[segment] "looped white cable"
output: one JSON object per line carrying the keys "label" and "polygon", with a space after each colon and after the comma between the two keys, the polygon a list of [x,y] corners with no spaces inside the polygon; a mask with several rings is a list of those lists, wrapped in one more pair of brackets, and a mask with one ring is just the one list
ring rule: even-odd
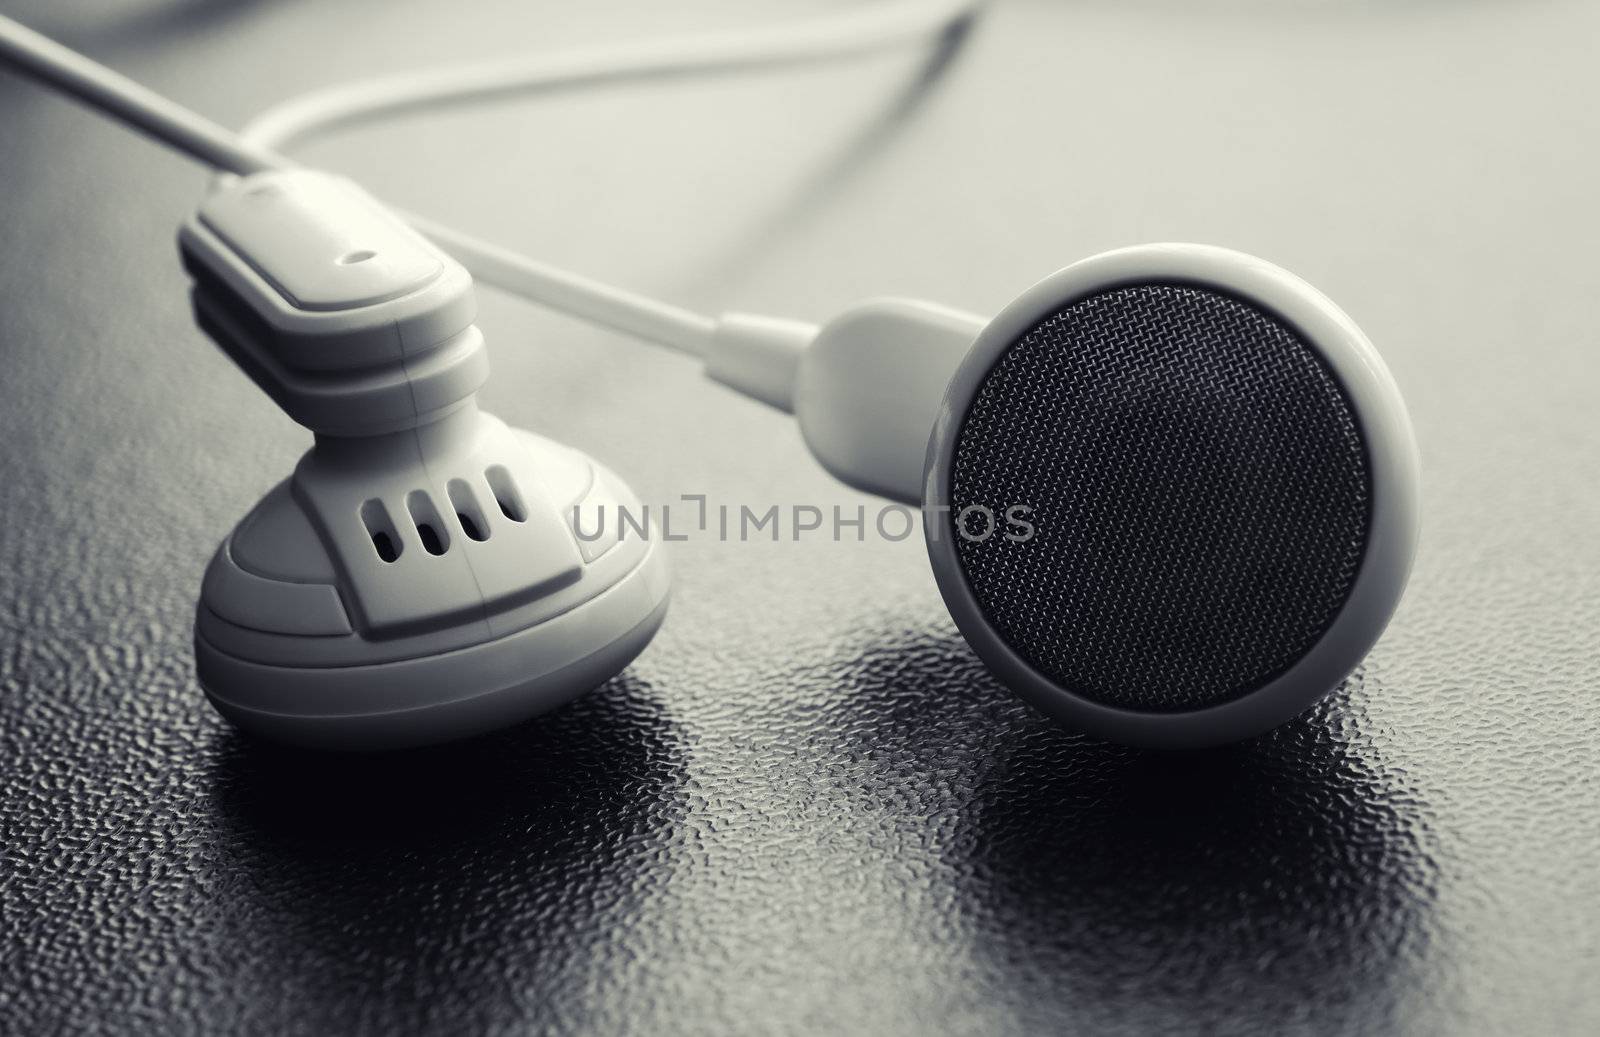
{"label": "looped white cable", "polygon": [[[584,88],[623,81],[762,69],[859,57],[949,32],[976,16],[988,0],[897,0],[795,24],[614,45],[563,53],[474,62],[328,87],[277,104],[249,122],[240,136],[250,147],[277,152],[330,129],[401,114],[498,97]],[[469,269],[480,280],[535,302],[690,355],[704,356],[720,323],[711,317],[529,259],[513,251],[409,213],[404,217]]]}
{"label": "looped white cable", "polygon": [[[293,165],[278,152],[315,132],[398,113],[516,93],[571,89],[609,82],[776,67],[857,57],[948,32],[976,17],[988,0],[894,0],[796,24],[632,43],[559,54],[477,62],[326,88],[276,105],[236,134],[123,76],[0,15],[0,60],[223,172],[242,175]],[[528,299],[692,355],[703,356],[718,333],[719,320],[556,268],[409,214],[407,218],[483,281]]]}
{"label": "looped white cable", "polygon": [[313,135],[335,127],[421,110],[500,96],[589,87],[611,82],[762,69],[858,57],[946,32],[976,16],[987,0],[894,0],[800,22],[767,27],[638,41],[564,52],[475,61],[322,88],[277,104],[253,119],[240,134],[244,141],[279,152]]}

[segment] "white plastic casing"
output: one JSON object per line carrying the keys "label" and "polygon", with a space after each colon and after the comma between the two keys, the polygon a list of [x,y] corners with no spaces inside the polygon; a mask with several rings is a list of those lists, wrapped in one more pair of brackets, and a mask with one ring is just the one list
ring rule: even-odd
{"label": "white plastic casing", "polygon": [[1188,285],[1223,292],[1250,303],[1286,323],[1325,361],[1346,394],[1366,445],[1371,487],[1371,508],[1365,555],[1342,610],[1310,650],[1278,677],[1239,698],[1192,712],[1159,713],[1119,709],[1087,699],[1039,674],[991,628],[965,579],[951,535],[940,535],[925,523],[928,549],[937,583],[959,630],[991,670],[1028,701],[1080,729],[1124,743],[1162,747],[1195,747],[1228,742],[1266,731],[1301,712],[1343,682],[1374,645],[1400,601],[1416,549],[1419,529],[1420,467],[1414,437],[1399,389],[1376,350],[1346,314],[1309,284],[1271,263],[1227,249],[1189,244],[1159,244],[1102,253],[1057,272],[1028,290],[990,322],[952,376],[927,445],[923,500],[936,514],[948,506],[952,458],[963,418],[990,368],[1009,347],[1045,318],[1083,297],[1133,284]]}
{"label": "white plastic casing", "polygon": [[[619,673],[646,644],[664,617],[669,587],[662,546],[616,521],[619,507],[638,515],[641,505],[616,475],[575,450],[509,427],[474,410],[451,420],[477,425],[470,437],[431,457],[428,466],[397,464],[327,488],[317,447],[245,517],[218,549],[207,571],[196,621],[196,657],[200,681],[218,710],[241,727],[285,741],[336,748],[384,748],[436,742],[512,723],[561,704]],[[380,500],[400,541],[399,555],[388,563],[377,554],[360,514],[361,500]],[[431,555],[411,519],[407,501],[416,494],[432,502],[446,550]],[[520,522],[501,510],[485,470],[502,465],[509,471]],[[452,484],[466,484],[477,502],[473,540],[452,508]]]}
{"label": "white plastic casing", "polygon": [[824,326],[798,364],[793,410],[810,451],[832,474],[849,485],[905,503],[920,504],[929,431],[934,425],[951,376],[985,325],[981,317],[924,302],[888,298],[861,303]]}
{"label": "white plastic casing", "polygon": [[183,262],[196,279],[193,300],[198,321],[239,366],[296,421],[320,433],[353,437],[415,427],[465,402],[487,377],[488,365],[481,335],[473,324],[476,309],[470,274],[351,182],[307,169],[259,174],[222,183],[179,230]]}
{"label": "white plastic casing", "polygon": [[[808,448],[831,473],[849,485],[905,503],[923,505],[930,561],[945,601],[964,636],[993,671],[1030,702],[1082,729],[1121,742],[1161,746],[1196,746],[1230,741],[1266,730],[1300,712],[1339,684],[1372,648],[1400,600],[1415,551],[1419,519],[1419,462],[1411,427],[1398,388],[1375,349],[1346,314],[1310,285],[1270,263],[1230,250],[1191,244],[1159,244],[1108,252],[1075,264],[1043,280],[990,321],[925,302],[883,298],[858,305],[814,332],[809,348],[795,343],[795,334],[744,320],[730,322],[714,343],[707,371],[720,381],[795,413]],[[948,509],[950,465],[961,423],[981,382],[1004,351],[1049,315],[1090,294],[1138,283],[1192,285],[1233,295],[1273,315],[1293,329],[1325,361],[1347,395],[1369,454],[1372,506],[1365,557],[1346,603],[1324,635],[1300,661],[1268,684],[1229,702],[1184,714],[1120,710],[1089,700],[1039,674],[993,631],[974,598],[957,559],[954,536],[929,524]]]}
{"label": "white plastic casing", "polygon": [[436,742],[515,722],[581,694],[621,671],[652,637],[666,610],[668,583],[661,547],[618,519],[620,509],[639,514],[642,506],[617,476],[577,451],[504,425],[476,408],[475,393],[489,372],[483,339],[475,325],[470,276],[457,264],[349,182],[306,170],[259,174],[219,186],[179,234],[199,321],[225,351],[295,419],[318,434],[292,476],[270,491],[219,547],[206,575],[195,623],[198,678],[217,709],[243,728],[285,741],[336,748],[383,748]]}
{"label": "white plastic casing", "polygon": [[794,414],[810,451],[831,474],[853,487],[911,504],[919,503],[929,430],[937,417],[949,379],[986,323],[981,317],[923,301],[887,297],[860,302],[820,328],[798,322],[734,313],[721,316],[705,354],[705,374],[745,395]]}

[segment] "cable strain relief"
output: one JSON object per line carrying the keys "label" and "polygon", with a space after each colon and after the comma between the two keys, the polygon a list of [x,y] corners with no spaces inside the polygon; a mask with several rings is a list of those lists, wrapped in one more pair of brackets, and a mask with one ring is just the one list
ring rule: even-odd
{"label": "cable strain relief", "polygon": [[704,353],[705,371],[707,376],[743,394],[788,413],[793,413],[795,386],[800,358],[816,336],[819,328],[805,322],[743,313],[724,313],[718,320]]}

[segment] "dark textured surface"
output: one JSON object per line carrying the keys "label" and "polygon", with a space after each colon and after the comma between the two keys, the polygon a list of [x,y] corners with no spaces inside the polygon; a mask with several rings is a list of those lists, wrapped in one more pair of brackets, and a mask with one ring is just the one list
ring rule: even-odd
{"label": "dark textured surface", "polygon": [[[171,236],[203,185],[187,165],[0,76],[0,1031],[974,1032],[1584,1034],[1600,1031],[1600,651],[1596,264],[1595,4],[1381,4],[1045,4],[1001,4],[929,94],[906,96],[907,62],[468,112],[355,135],[308,151],[400,203],[688,303],[820,317],[869,292],[920,294],[991,312],[1048,270],[1100,249],[1147,239],[1209,240],[1278,260],[1340,301],[1386,354],[1414,410],[1426,477],[1423,548],[1406,602],[1362,674],[1310,714],[1253,743],[1194,756],[1128,752],[1065,733],[994,686],[955,637],[917,543],[674,543],[676,600],[661,635],[625,678],[558,714],[470,746],[398,760],[321,761],[253,747],[204,703],[191,675],[190,614],[209,551],[307,443],[193,328]],[[82,4],[35,0],[22,15],[230,123],[298,87],[437,59],[771,17],[740,4],[474,8],[416,2]],[[482,319],[496,366],[487,409],[596,454],[654,500],[864,504],[808,465],[795,431],[761,407],[720,395],[676,360],[485,292]]]}
{"label": "dark textured surface", "polygon": [[[1286,326],[1249,305],[1214,292],[1164,285],[1140,285],[1094,295],[1048,317],[1017,340],[983,377],[961,426],[951,466],[951,529],[963,573],[989,623],[1006,643],[1049,680],[1097,702],[1147,712],[1174,712],[1220,704],[1256,690],[1299,660],[1325,633],[1349,595],[1364,554],[1370,499],[1365,453],[1356,415],[1324,361]],[[1028,507],[1032,536],[999,519],[1018,506]]]}

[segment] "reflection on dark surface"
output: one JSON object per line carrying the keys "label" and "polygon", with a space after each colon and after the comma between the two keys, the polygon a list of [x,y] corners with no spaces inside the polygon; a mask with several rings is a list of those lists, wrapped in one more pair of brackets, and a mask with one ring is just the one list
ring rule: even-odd
{"label": "reflection on dark surface", "polygon": [[1318,1016],[1322,1027],[1385,1028],[1405,1014],[1397,992],[1425,949],[1435,874],[1419,804],[1397,775],[1389,775],[1362,733],[1364,691],[1359,673],[1321,705],[1277,731],[1241,745],[1187,753],[1128,750],[1071,734],[1021,704],[987,675],[958,638],[910,637],[872,649],[850,668],[836,726],[862,741],[851,750],[877,761],[876,787],[939,789],[950,822],[918,821],[944,833],[940,850],[960,936],[993,982],[1038,1025],[1067,1018],[1139,1029],[1183,1027],[1197,1018],[1229,1020],[1268,1031]]}
{"label": "reflection on dark surface", "polygon": [[[304,1026],[308,1007],[341,1013],[320,1022],[347,1024],[359,1017],[364,996],[383,998],[386,1017],[469,1026],[492,1003],[497,1018],[529,993],[521,987],[537,974],[549,1000],[536,1015],[571,1013],[567,1021],[581,1025],[596,942],[604,944],[664,879],[660,849],[671,842],[684,772],[674,729],[646,686],[625,676],[561,710],[502,732],[443,747],[401,753],[341,756],[283,750],[230,735],[212,785],[224,831],[219,874],[234,884],[236,923],[254,931],[264,1011],[279,999],[269,991],[279,984],[308,996],[285,1016]],[[550,991],[564,991],[571,1005],[552,998]]]}

